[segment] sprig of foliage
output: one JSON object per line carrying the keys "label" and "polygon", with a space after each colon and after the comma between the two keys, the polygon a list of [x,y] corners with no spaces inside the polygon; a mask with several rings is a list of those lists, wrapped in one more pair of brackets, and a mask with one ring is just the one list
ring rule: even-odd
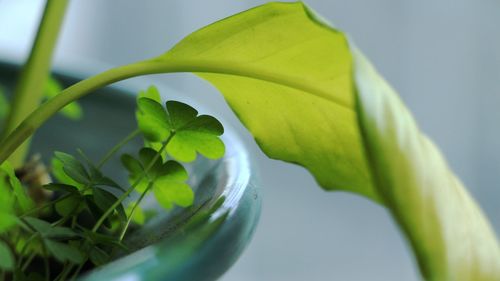
{"label": "sprig of foliage", "polygon": [[[312,173],[323,188],[330,190],[343,190],[359,194],[385,206],[397,220],[415,252],[423,277],[430,280],[498,280],[500,276],[500,249],[494,233],[480,209],[457,178],[450,171],[440,153],[428,138],[421,133],[412,117],[393,91],[345,35],[322,20],[302,3],[270,3],[220,21],[193,33],[160,57],[112,69],[80,82],[66,89],[30,114],[15,131],[0,144],[0,162],[4,162],[35,130],[60,109],[95,89],[123,79],[145,74],[177,72],[193,72],[215,85],[223,94],[240,119],[252,133],[265,153],[270,157],[302,165]],[[220,153],[221,148],[207,151],[195,141],[184,147],[186,151],[175,149],[174,132],[185,129],[170,117],[177,106],[174,102],[163,112],[163,107],[144,99],[140,104],[141,128],[148,140],[146,146],[158,151],[152,162],[143,169],[143,174],[111,205],[94,226],[89,235],[101,235],[101,226],[135,187],[140,184],[159,158],[163,164],[164,152],[178,160],[190,160],[199,152],[207,155]],[[219,129],[212,127],[207,132],[191,134],[186,129],[185,134],[215,143]],[[187,109],[179,120],[196,123],[197,114]],[[131,216],[138,209],[133,207],[129,209]],[[1,253],[7,253],[6,248],[11,245],[5,244]],[[158,142],[162,137],[169,137],[164,143]]]}
{"label": "sprig of foliage", "polygon": [[[194,193],[191,187],[187,184],[188,172],[179,161],[171,159],[175,155],[179,155],[178,151],[190,151],[189,161],[196,159],[196,151],[212,158],[223,155],[223,144],[219,137],[223,131],[221,123],[209,115],[197,115],[197,111],[184,103],[168,101],[165,109],[162,105],[157,88],[151,87],[146,91],[141,93],[138,98],[137,120],[139,129],[127,136],[107,153],[96,166],[80,149],[78,157],[62,152],[55,152],[52,161],[52,173],[56,181],[43,186],[43,189],[52,194],[52,199],[41,206],[36,206],[28,195],[26,187],[22,185],[15,175],[14,169],[6,162],[0,168],[0,253],[0,272],[7,273],[10,279],[18,281],[29,280],[36,275],[45,279],[65,280],[69,277],[74,278],[87,265],[99,266],[105,264],[118,252],[128,250],[123,241],[129,228],[135,224],[145,224],[150,217],[151,210],[144,210],[139,206],[151,191],[159,205],[168,210],[175,206],[188,207],[193,203]],[[145,146],[140,149],[137,156],[126,154],[120,156],[122,164],[129,174],[129,188],[124,188],[101,171],[102,166],[127,143],[138,135],[138,131],[144,135]],[[41,271],[35,266],[40,263],[46,264],[45,269]],[[168,149],[169,145],[175,141],[174,149]],[[203,143],[203,138],[212,140],[208,143]],[[159,128],[153,135],[151,128]],[[32,272],[29,276],[23,272]],[[16,232],[15,236],[8,235]]]}

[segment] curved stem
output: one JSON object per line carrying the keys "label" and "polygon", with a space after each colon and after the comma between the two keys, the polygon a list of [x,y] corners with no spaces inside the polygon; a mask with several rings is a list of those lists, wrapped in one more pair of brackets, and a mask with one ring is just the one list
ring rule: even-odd
{"label": "curved stem", "polygon": [[65,106],[97,89],[121,80],[142,75],[162,73],[193,72],[196,73],[215,73],[246,77],[257,79],[308,92],[342,106],[347,106],[344,102],[333,97],[327,92],[313,85],[311,85],[299,79],[260,68],[256,68],[249,65],[235,64],[213,61],[171,59],[167,57],[161,57],[157,59],[144,61],[111,69],[102,73],[79,82],[62,91],[60,94],[43,104],[31,114],[5,139],[0,144],[0,164],[4,162],[10,155],[46,121],[57,112]]}
{"label": "curved stem", "polygon": [[2,163],[24,142],[46,121],[63,107],[73,101],[99,88],[118,81],[131,77],[154,72],[149,71],[148,64],[139,63],[137,64],[124,66],[112,69],[90,78],[79,82],[62,91],[59,95],[51,99],[43,104],[29,115],[8,137],[4,139],[0,145],[0,163]]}
{"label": "curved stem", "polygon": [[23,264],[21,267],[21,270],[24,271],[26,270],[36,256],[37,253],[35,252],[33,252]]}
{"label": "curved stem", "polygon": [[48,251],[47,246],[43,243],[42,242],[43,248],[42,246],[44,256],[43,258],[44,262],[45,274],[45,280],[48,281],[50,280],[50,275],[51,275],[50,271],[50,267],[48,257]]}
{"label": "curved stem", "polygon": [[126,233],[137,208],[145,197],[145,195],[149,192],[153,185],[153,182],[150,182],[147,187],[145,191],[141,194],[137,201],[135,202],[129,215],[126,223],[120,234],[119,239],[120,243],[123,240]]}
{"label": "curved stem", "polygon": [[[31,113],[37,108],[43,95],[44,83],[46,83],[50,70],[50,66],[55,46],[65,13],[68,1],[66,0],[48,0],[46,4],[41,22],[28,59],[23,69],[15,90],[10,111],[7,117],[2,138],[6,137],[15,128]],[[25,145],[14,154],[11,158],[12,164],[16,167],[21,165],[29,146]]]}
{"label": "curved stem", "polygon": [[78,275],[82,269],[85,264],[86,263],[81,263],[77,268],[72,275],[69,280],[71,281],[76,280],[76,279],[78,276]]}

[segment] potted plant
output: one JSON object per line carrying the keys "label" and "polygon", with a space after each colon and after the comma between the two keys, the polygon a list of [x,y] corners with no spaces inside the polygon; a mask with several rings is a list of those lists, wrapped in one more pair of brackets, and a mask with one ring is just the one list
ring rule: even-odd
{"label": "potted plant", "polygon": [[[138,274],[150,280],[157,280],[159,275],[172,280],[214,280],[229,267],[243,250],[254,230],[260,210],[260,197],[255,179],[255,170],[246,148],[234,133],[226,129],[223,137],[225,148],[219,139],[223,129],[218,121],[207,115],[190,116],[195,110],[185,104],[169,101],[175,112],[189,114],[176,117],[170,111],[168,123],[172,126],[191,116],[183,130],[175,129],[178,140],[169,132],[170,140],[182,146],[177,157],[189,162],[199,153],[206,155],[185,166],[191,176],[188,181],[185,169],[172,161],[175,147],[163,148],[171,152],[162,155],[150,169],[164,170],[151,185],[148,192],[136,193],[145,180],[127,191],[123,191],[142,177],[150,164],[141,161],[155,150],[145,148],[140,135],[146,131],[137,128],[136,114],[142,125],[152,124],[147,110],[137,110],[135,89],[108,88],[96,91],[95,95],[63,108],[62,115],[49,121],[33,138],[31,150],[42,156],[36,160],[21,155],[9,159],[3,166],[1,195],[8,207],[0,211],[0,280],[72,280],[94,267],[135,252],[98,274],[108,274],[122,270],[124,263],[129,265],[121,275]],[[40,102],[58,94],[62,89],[78,82],[82,76],[56,72],[48,76],[50,57],[67,1],[47,1],[44,14],[30,58],[24,68],[8,63],[1,63],[0,90],[13,95],[9,113],[6,117],[4,135],[21,113],[33,110]],[[158,91],[151,86],[144,94],[142,101],[161,108]],[[179,190],[168,190],[166,181],[175,181]],[[152,270],[147,267],[159,259],[163,265]],[[135,270],[127,260],[143,261]],[[182,144],[181,138],[191,139],[191,145]],[[154,189],[162,202],[153,199]],[[108,210],[109,216],[98,225]],[[148,141],[147,147],[154,147],[154,142]],[[76,148],[86,155],[79,157]],[[140,165],[145,171],[133,170]],[[173,204],[181,206],[170,211]],[[144,255],[152,255],[150,259],[144,260]],[[189,145],[192,153],[185,154]],[[67,137],[56,137],[63,132]],[[77,154],[72,156],[58,151]],[[123,196],[127,192],[133,196]]]}
{"label": "potted plant", "polygon": [[[193,72],[219,89],[242,122],[251,132],[262,149],[269,157],[299,164],[308,169],[324,189],[354,192],[386,207],[400,227],[414,253],[423,278],[427,280],[500,280],[500,250],[494,232],[478,206],[449,168],[437,148],[419,129],[411,115],[388,84],[381,78],[363,55],[345,35],[320,18],[302,3],[269,3],[220,21],[194,32],[164,54],[153,59],[115,68],[72,85],[34,111],[10,134],[0,144],[0,161],[4,161],[37,129],[57,111],[94,90],[114,82],[134,76],[154,73]],[[197,227],[199,221],[210,221],[218,227],[229,214],[214,220],[204,213],[185,229],[193,238],[172,242],[182,250],[159,251],[149,248],[98,268],[82,278],[97,280],[140,277],[152,280],[175,279],[201,279],[197,271],[204,272],[202,267],[194,267],[188,272],[195,275],[186,277],[177,268],[186,268],[185,259],[204,239],[197,239],[215,231],[213,227]],[[137,116],[139,127],[149,144],[142,157],[154,165],[178,128],[172,129],[173,120],[194,111],[185,105],[167,104],[168,113],[158,103],[153,89],[141,95]],[[205,133],[220,134],[220,127],[214,122],[202,122],[207,127],[195,128]],[[124,161],[134,177],[148,173],[147,168],[134,173],[133,162],[127,155]],[[63,153],[56,157],[63,163],[74,161]],[[118,204],[113,203],[108,213],[119,215]],[[52,187],[70,194],[70,188]],[[163,266],[173,271],[162,271]],[[218,214],[213,208],[209,213]]]}

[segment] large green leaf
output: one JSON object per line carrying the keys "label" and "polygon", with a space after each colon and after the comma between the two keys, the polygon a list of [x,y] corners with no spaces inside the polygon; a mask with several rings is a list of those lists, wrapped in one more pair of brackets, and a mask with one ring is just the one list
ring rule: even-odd
{"label": "large green leaf", "polygon": [[352,50],[344,34],[320,21],[302,3],[270,3],[215,23],[188,36],[170,51],[153,61],[175,69],[192,71],[213,84],[222,92],[231,107],[247,128],[251,131],[262,150],[270,157],[302,165],[310,171],[324,189],[355,192],[385,205],[400,225],[415,252],[423,277],[428,280],[500,280],[500,251],[496,238],[483,214],[451,171],[434,145],[420,132],[408,111],[394,93],[357,51]]}

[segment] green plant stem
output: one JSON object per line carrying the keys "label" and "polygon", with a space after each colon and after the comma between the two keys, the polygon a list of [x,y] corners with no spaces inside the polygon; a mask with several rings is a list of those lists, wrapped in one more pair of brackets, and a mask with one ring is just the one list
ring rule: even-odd
{"label": "green plant stem", "polygon": [[50,280],[50,268],[49,261],[47,257],[48,255],[48,251],[46,246],[44,244],[43,246],[43,250],[44,256],[43,261],[44,259],[45,276],[45,280],[48,281]]}
{"label": "green plant stem", "polygon": [[[142,75],[162,73],[195,72],[193,73],[214,73],[232,75],[253,78],[271,82],[313,93],[319,97],[332,99],[327,92],[296,79],[259,69],[254,68],[246,65],[234,65],[217,62],[189,60],[171,60],[164,58],[157,58],[159,59],[148,60],[114,68],[79,82],[63,90],[60,94],[43,104],[26,118],[9,136],[0,143],[0,164],[4,162],[9,156],[47,120],[65,106],[101,87],[129,78]],[[339,104],[344,104],[340,100]]]}
{"label": "green plant stem", "polygon": [[27,270],[26,269],[32,261],[36,255],[36,254],[37,253],[33,252],[24,263],[21,267],[21,270],[23,271]]}
{"label": "green plant stem", "polygon": [[[23,69],[16,87],[9,114],[6,119],[2,139],[15,129],[25,118],[37,108],[42,97],[44,86],[48,77],[54,49],[62,23],[68,2],[67,0],[48,0],[46,4],[39,28],[28,59]],[[28,142],[26,142],[10,157],[10,159],[15,168],[21,165],[28,150]]]}
{"label": "green plant stem", "polygon": [[122,203],[135,189],[135,188],[142,180],[153,166],[156,161],[160,158],[161,154],[175,134],[175,132],[171,132],[168,138],[163,144],[161,148],[152,160],[147,166],[142,174],[114,203],[114,204],[107,209],[105,213],[101,216],[92,229],[92,232],[96,232],[109,215],[116,209],[118,205]]}
{"label": "green plant stem", "polygon": [[70,264],[66,263],[61,273],[60,274],[54,281],[61,281],[66,280],[66,278],[73,268],[74,266],[74,264]]}
{"label": "green plant stem", "polygon": [[77,268],[72,275],[69,280],[71,281],[73,280],[77,280],[75,279],[79,276],[78,275],[82,269],[85,264],[85,262],[83,263],[81,263]]}
{"label": "green plant stem", "polygon": [[140,134],[140,130],[136,129],[131,133],[124,138],[123,140],[116,144],[113,148],[109,150],[107,154],[101,159],[97,165],[97,168],[100,169],[114,154],[126,144],[134,138]]}
{"label": "green plant stem", "polygon": [[142,193],[138,199],[134,204],[134,206],[133,206],[129,216],[128,215],[127,221],[125,225],[120,234],[119,239],[120,243],[123,240],[128,228],[130,224],[134,214],[137,208],[140,204],[146,195],[152,187],[153,186],[153,182],[150,182],[147,187],[145,191]]}
{"label": "green plant stem", "polygon": [[40,235],[40,233],[35,232],[26,240],[25,244],[21,250],[19,254],[19,259],[17,263],[17,268],[21,267],[22,263],[22,260],[25,253],[28,247],[29,243]]}

